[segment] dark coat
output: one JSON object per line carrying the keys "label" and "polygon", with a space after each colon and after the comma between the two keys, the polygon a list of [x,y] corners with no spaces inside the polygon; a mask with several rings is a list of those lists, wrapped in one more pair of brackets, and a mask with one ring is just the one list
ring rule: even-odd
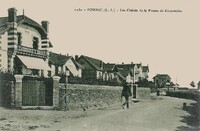
{"label": "dark coat", "polygon": [[131,88],[130,85],[125,84],[123,85],[122,96],[132,96]]}

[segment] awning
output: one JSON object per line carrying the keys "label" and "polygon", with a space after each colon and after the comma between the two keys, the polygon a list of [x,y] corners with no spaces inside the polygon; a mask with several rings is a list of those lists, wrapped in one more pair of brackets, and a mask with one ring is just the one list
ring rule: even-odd
{"label": "awning", "polygon": [[75,67],[68,65],[67,66],[67,67],[69,70],[73,75],[73,76],[77,76],[78,74],[78,72]]}
{"label": "awning", "polygon": [[42,59],[40,58],[36,58],[32,57],[24,56],[17,55],[17,56],[26,67],[30,69],[34,69],[45,70],[51,70],[47,63]]}

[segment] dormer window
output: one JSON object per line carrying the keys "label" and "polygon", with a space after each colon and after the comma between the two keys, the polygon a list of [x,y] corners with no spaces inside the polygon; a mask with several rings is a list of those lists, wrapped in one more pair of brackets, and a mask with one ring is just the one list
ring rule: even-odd
{"label": "dormer window", "polygon": [[34,49],[38,49],[39,45],[39,39],[37,37],[33,37],[33,47]]}

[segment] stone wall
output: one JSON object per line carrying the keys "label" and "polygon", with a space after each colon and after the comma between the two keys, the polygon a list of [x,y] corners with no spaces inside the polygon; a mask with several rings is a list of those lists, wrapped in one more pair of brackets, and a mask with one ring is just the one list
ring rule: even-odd
{"label": "stone wall", "polygon": [[[112,104],[121,102],[121,93],[122,87],[116,86],[108,86],[94,85],[90,85],[72,84],[68,84],[66,88],[66,109],[76,109],[80,108],[87,109],[91,108],[107,106]],[[64,85],[61,85],[60,94],[60,100],[61,100],[65,94]],[[60,101],[60,106],[61,108],[65,108],[62,106],[64,106],[62,102]]]}
{"label": "stone wall", "polygon": [[150,95],[151,91],[150,88],[138,87],[136,90],[136,99],[141,100],[146,100],[150,99]]}
{"label": "stone wall", "polygon": [[[121,97],[122,87],[120,86],[108,86],[96,85],[92,85],[72,84],[67,84],[66,89],[65,91],[65,86],[61,84],[60,87],[60,94],[59,105],[61,109],[65,109],[66,108],[68,110],[74,109],[78,109],[82,108],[85,109],[103,107],[117,103],[120,103],[121,101]],[[146,88],[138,87],[136,90],[136,98],[139,100],[145,100],[150,99],[150,88]],[[65,102],[66,104],[66,105],[64,104]],[[65,98],[63,97],[66,96]]]}

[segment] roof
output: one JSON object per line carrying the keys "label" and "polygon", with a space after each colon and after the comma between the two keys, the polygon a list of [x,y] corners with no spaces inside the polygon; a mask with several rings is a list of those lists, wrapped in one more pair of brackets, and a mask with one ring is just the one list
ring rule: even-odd
{"label": "roof", "polygon": [[169,77],[171,80],[171,77],[167,74],[157,74],[157,75],[152,78],[154,79],[156,77],[164,78]]}
{"label": "roof", "polygon": [[118,75],[121,79],[125,80],[126,78],[119,72],[115,72],[117,76]]}
{"label": "roof", "polygon": [[133,64],[137,66],[137,68],[143,67],[142,66],[142,64],[141,63],[137,64],[139,63],[135,64]]}
{"label": "roof", "polygon": [[8,19],[7,17],[0,17],[0,34],[2,34],[9,29],[9,26],[7,25]]}
{"label": "roof", "polygon": [[[41,34],[43,36],[47,35],[47,33],[43,27],[39,24],[33,20],[24,15],[21,15],[17,16],[17,23],[18,25],[23,23],[24,24],[31,26],[38,30]],[[7,31],[5,30],[11,28],[7,25],[8,19],[8,17],[0,17],[0,33],[4,33],[4,31]]]}
{"label": "roof", "polygon": [[75,61],[79,69],[84,69],[84,67],[82,65]]}
{"label": "roof", "polygon": [[82,58],[83,58],[87,61],[97,70],[102,70],[102,66],[101,68],[102,64],[104,65],[105,63],[101,60],[94,58],[82,55],[78,58],[77,62],[78,61]]}
{"label": "roof", "polygon": [[131,70],[124,70],[120,71],[120,72],[123,77],[127,77],[130,73],[131,76],[133,76],[133,71]]}
{"label": "roof", "polygon": [[145,72],[149,72],[149,67],[147,66],[142,66],[142,71]]}
{"label": "roof", "polygon": [[63,65],[67,62],[66,61],[72,58],[72,56],[68,56],[55,53],[51,52],[49,54],[49,62],[50,62],[54,65],[62,66]]}
{"label": "roof", "polygon": [[109,63],[105,64],[103,66],[104,71],[113,71],[116,66],[116,64],[112,64]]}
{"label": "roof", "polygon": [[124,70],[134,69],[135,64],[117,64],[118,69],[119,68],[122,68]]}

